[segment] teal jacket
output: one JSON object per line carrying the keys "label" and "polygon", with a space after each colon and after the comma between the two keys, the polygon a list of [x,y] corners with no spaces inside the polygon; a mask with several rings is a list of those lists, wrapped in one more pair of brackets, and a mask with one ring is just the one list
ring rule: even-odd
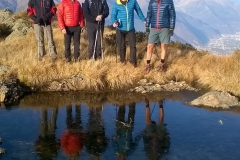
{"label": "teal jacket", "polygon": [[134,29],[134,10],[135,10],[137,14],[142,21],[145,21],[145,18],[141,10],[137,1],[138,0],[128,0],[126,3],[126,5],[123,5],[120,0],[116,0],[115,4],[114,4],[112,9],[111,18],[112,24],[117,20],[119,24],[117,28],[122,31],[130,31]]}

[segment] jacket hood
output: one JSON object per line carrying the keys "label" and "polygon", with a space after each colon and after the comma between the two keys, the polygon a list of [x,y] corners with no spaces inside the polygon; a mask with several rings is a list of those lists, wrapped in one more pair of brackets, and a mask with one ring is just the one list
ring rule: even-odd
{"label": "jacket hood", "polygon": [[[121,0],[116,0],[116,3],[119,5],[123,5],[121,2]],[[128,1],[129,0],[126,0],[126,4]]]}

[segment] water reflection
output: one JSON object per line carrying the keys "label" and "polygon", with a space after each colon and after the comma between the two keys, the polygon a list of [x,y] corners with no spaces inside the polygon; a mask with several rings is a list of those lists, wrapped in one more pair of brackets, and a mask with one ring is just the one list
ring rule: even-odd
{"label": "water reflection", "polygon": [[[57,155],[58,151],[60,148],[60,140],[57,139],[55,134],[56,126],[56,122],[57,118],[58,110],[57,108],[52,108],[54,109],[49,110],[45,108],[41,108],[40,130],[40,133],[38,138],[35,143],[35,150],[41,159],[52,159]],[[50,113],[50,118],[48,118],[48,110]]]}
{"label": "water reflection", "polygon": [[127,120],[125,120],[126,105],[120,105],[118,108],[116,123],[116,136],[115,134],[112,138],[115,152],[118,157],[119,160],[125,160],[126,158],[126,156],[130,156],[134,151],[139,142],[140,138],[140,135],[134,138],[132,134],[134,127],[135,113],[135,109],[136,103],[130,103],[128,106],[129,111],[128,113]]}
{"label": "water reflection", "polygon": [[[226,112],[212,112],[202,109],[187,106],[178,101],[179,96],[174,97],[170,94],[140,95],[130,93],[118,94],[108,93],[103,94],[61,93],[39,93],[26,97],[21,101],[19,106],[11,107],[11,110],[0,109],[0,135],[4,142],[0,147],[6,149],[8,152],[0,157],[1,160],[19,159],[18,160],[34,159],[51,160],[51,159],[62,160],[70,159],[75,160],[106,160],[110,159],[117,160],[152,160],[171,159],[190,160],[194,159],[198,160],[205,159],[239,159],[240,154],[236,149],[240,140],[239,133],[240,128],[239,126],[240,116],[237,114],[230,114]],[[225,123],[219,125],[219,118]],[[31,126],[31,132],[29,132],[29,126]]]}
{"label": "water reflection", "polygon": [[108,139],[105,134],[104,121],[103,123],[102,112],[102,106],[97,106],[89,108],[89,117],[87,127],[86,140],[85,138],[84,143],[86,147],[88,153],[92,155],[94,160],[96,160],[100,159],[100,154],[104,152],[108,144]]}
{"label": "water reflection", "polygon": [[72,109],[73,107],[72,105],[68,105],[66,108],[66,124],[67,128],[64,131],[61,137],[61,146],[65,154],[72,160],[76,160],[78,157],[83,147],[83,141],[84,135],[81,124],[81,106],[75,106],[75,116],[73,119],[73,113]]}
{"label": "water reflection", "polygon": [[[153,121],[151,117],[152,114],[150,110],[149,100],[145,97],[145,117],[146,127],[144,130],[143,135],[144,149],[146,153],[149,160],[156,160],[160,159],[163,155],[164,154],[168,152],[170,145],[170,139],[169,134],[167,130],[166,126],[164,123],[164,111],[163,100],[159,100],[158,103],[159,109],[159,113],[158,122]],[[153,110],[153,112],[156,106],[156,104],[155,103]]]}

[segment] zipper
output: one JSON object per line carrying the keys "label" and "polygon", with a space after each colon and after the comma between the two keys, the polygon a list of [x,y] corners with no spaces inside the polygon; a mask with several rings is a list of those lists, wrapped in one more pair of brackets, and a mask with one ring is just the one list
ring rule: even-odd
{"label": "zipper", "polygon": [[156,27],[158,30],[158,23],[160,15],[159,11],[160,13],[160,8],[161,0],[159,0],[158,5],[157,18],[157,22],[156,20],[157,24]]}
{"label": "zipper", "polygon": [[40,0],[40,9],[41,7],[40,12],[42,13],[40,13],[43,19],[44,15],[43,14],[43,0]]}
{"label": "zipper", "polygon": [[129,31],[128,16],[128,15],[127,2],[125,6],[124,4],[124,6],[126,10],[127,23],[127,31]]}
{"label": "zipper", "polygon": [[74,1],[72,1],[72,10],[73,20],[73,24],[75,22],[74,9]]}

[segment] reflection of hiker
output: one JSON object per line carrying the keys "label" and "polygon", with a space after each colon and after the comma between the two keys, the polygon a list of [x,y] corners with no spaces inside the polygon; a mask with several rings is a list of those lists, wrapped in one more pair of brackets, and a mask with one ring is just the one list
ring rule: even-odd
{"label": "reflection of hiker", "polygon": [[[161,43],[161,59],[160,63],[158,67],[158,71],[164,71],[165,57],[166,59],[167,50],[167,46],[170,42],[170,38],[173,34],[173,32],[175,27],[175,23],[176,15],[173,0],[150,0],[147,13],[146,24],[146,32],[149,34],[148,37],[147,56],[146,61],[147,59],[146,73],[149,73],[151,69],[150,63],[152,55],[153,49],[155,43]],[[151,23],[151,29],[149,29],[150,25]]]}
{"label": "reflection of hiker", "polygon": [[120,59],[123,64],[125,62],[126,54],[126,45],[125,38],[127,38],[130,46],[130,61],[136,68],[137,63],[136,54],[136,38],[134,24],[134,10],[135,10],[140,19],[144,22],[145,18],[141,10],[137,1],[135,0],[116,0],[115,5],[114,3],[111,15],[111,19],[113,24],[113,27],[117,27],[116,33],[118,48],[120,55]]}
{"label": "reflection of hiker", "polygon": [[64,35],[65,55],[66,61],[69,62],[71,61],[71,51],[70,46],[72,37],[73,37],[74,43],[74,62],[77,62],[79,59],[79,52],[80,40],[81,28],[83,28],[85,24],[84,21],[83,11],[81,6],[79,2],[76,0],[62,0],[59,5],[58,8],[58,23],[59,27]]}
{"label": "reflection of hiker", "polygon": [[52,159],[57,155],[58,151],[60,148],[60,141],[56,139],[55,132],[56,126],[56,122],[58,111],[57,107],[52,110],[52,115],[49,120],[49,123],[48,120],[48,110],[44,108],[45,109],[41,109],[41,114],[42,114],[41,118],[40,127],[40,134],[38,138],[35,143],[35,149],[38,154],[41,158],[42,159]]}
{"label": "reflection of hiker", "polygon": [[91,108],[89,111],[89,119],[87,129],[86,137],[84,143],[89,154],[93,155],[93,159],[99,159],[101,153],[104,152],[107,146],[108,142],[108,140],[105,134],[105,130],[102,117],[101,114],[101,108],[99,107],[97,108]]}
{"label": "reflection of hiker", "polygon": [[117,135],[113,136],[113,140],[114,148],[119,160],[125,160],[126,158],[126,156],[128,156],[133,153],[133,152],[137,145],[139,139],[141,138],[136,137],[134,140],[132,134],[134,124],[135,108],[135,103],[131,103],[129,106],[129,109],[128,118],[126,122],[124,118],[125,116],[125,107],[124,105],[120,106],[119,107],[116,124],[116,134]]}
{"label": "reflection of hiker", "polygon": [[163,154],[167,152],[170,146],[170,140],[169,135],[166,128],[165,124],[163,123],[164,119],[164,113],[163,104],[163,100],[159,101],[159,114],[158,124],[155,122],[151,120],[151,115],[150,110],[149,103],[148,99],[145,99],[146,106],[145,111],[145,116],[146,128],[143,133],[144,149],[146,152],[148,159],[155,160],[156,160],[160,159],[163,155]]}
{"label": "reflection of hiker", "polygon": [[[89,43],[88,48],[88,55],[89,59],[91,59],[95,49],[95,55],[94,59],[96,59],[101,58],[102,55],[101,54],[102,49],[101,42],[101,38],[103,35],[105,20],[105,18],[107,18],[109,14],[109,8],[106,0],[85,0],[83,7],[85,19],[86,19],[86,24],[88,40]],[[95,46],[95,42],[96,44],[96,49]],[[98,34],[98,35],[95,34],[99,33]],[[98,29],[98,33],[97,31]],[[102,36],[101,34],[102,32]]]}
{"label": "reflection of hiker", "polygon": [[55,4],[53,0],[29,0],[27,10],[28,16],[33,20],[34,24],[34,29],[37,41],[38,41],[38,57],[40,61],[45,54],[44,43],[44,33],[45,33],[47,38],[50,55],[50,56],[54,62],[55,61],[57,57],[55,46],[53,39],[51,23],[51,19],[56,13],[57,8],[56,10]]}
{"label": "reflection of hiker", "polygon": [[80,106],[76,106],[75,109],[75,119],[73,119],[72,112],[72,106],[67,106],[66,108],[67,116],[66,120],[67,128],[62,135],[61,140],[61,145],[65,154],[66,154],[73,160],[77,159],[79,155],[79,153],[82,149],[83,145],[83,137],[84,135],[82,131],[81,122],[81,110]]}

